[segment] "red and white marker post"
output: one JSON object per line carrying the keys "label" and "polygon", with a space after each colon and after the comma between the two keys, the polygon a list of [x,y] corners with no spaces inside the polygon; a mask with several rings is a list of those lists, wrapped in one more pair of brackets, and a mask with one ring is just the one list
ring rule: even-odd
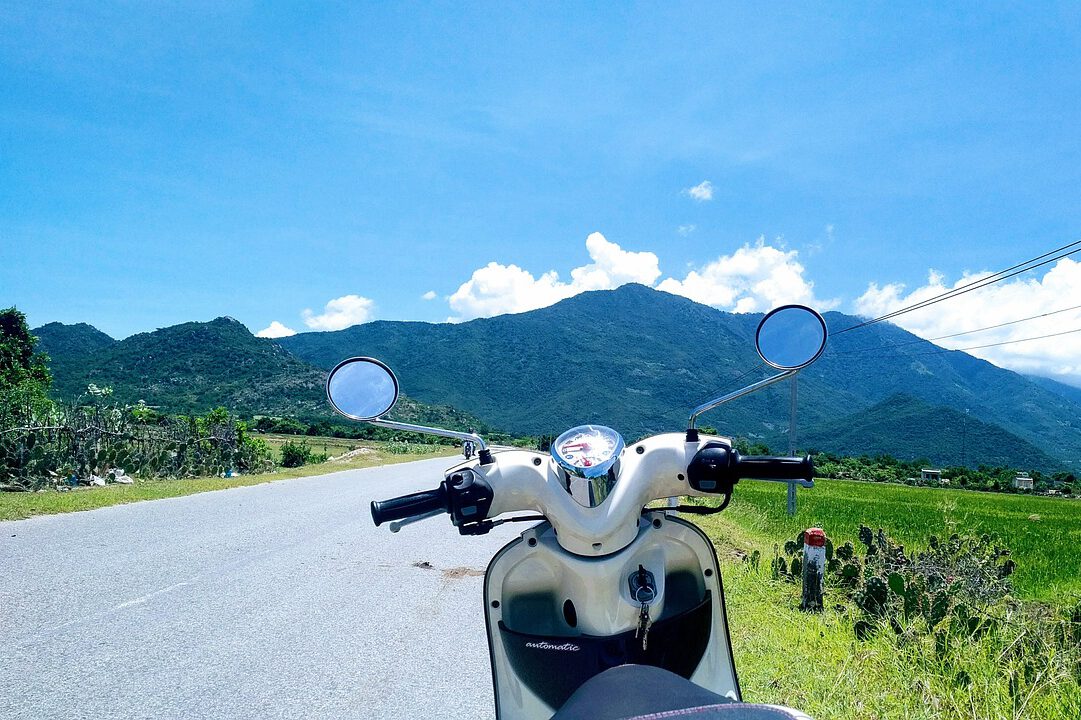
{"label": "red and white marker post", "polygon": [[802,591],[801,610],[821,610],[823,606],[823,588],[826,558],[826,536],[823,530],[819,528],[811,528],[804,531],[804,549],[802,573]]}

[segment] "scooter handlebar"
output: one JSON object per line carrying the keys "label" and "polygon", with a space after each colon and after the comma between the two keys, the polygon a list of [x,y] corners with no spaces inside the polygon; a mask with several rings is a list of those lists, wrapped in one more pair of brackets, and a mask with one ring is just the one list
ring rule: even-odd
{"label": "scooter handlebar", "polygon": [[798,457],[758,456],[742,456],[737,454],[735,465],[735,474],[744,479],[787,481],[797,480],[809,484],[813,482],[814,474],[814,464],[810,455]]}
{"label": "scooter handlebar", "polygon": [[730,495],[737,481],[744,479],[796,482],[805,487],[813,487],[814,467],[811,457],[744,456],[724,443],[709,442],[697,452],[688,467],[688,481],[693,489],[703,492]]}
{"label": "scooter handlebar", "polygon": [[449,512],[447,493],[445,487],[441,486],[435,490],[423,491],[382,501],[371,501],[371,514],[375,525],[379,526],[384,522],[404,519],[416,516],[428,514],[439,511]]}

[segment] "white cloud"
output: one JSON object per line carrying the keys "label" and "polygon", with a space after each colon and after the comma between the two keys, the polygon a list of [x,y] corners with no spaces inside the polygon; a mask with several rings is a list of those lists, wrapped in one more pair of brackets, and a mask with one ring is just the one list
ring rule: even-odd
{"label": "white cloud", "polygon": [[301,313],[306,325],[314,330],[340,330],[350,326],[366,322],[371,319],[374,308],[374,302],[370,299],[355,295],[347,295],[328,301],[322,314],[317,315],[310,309],[306,309]]}
{"label": "white cloud", "polygon": [[808,305],[822,311],[836,307],[838,301],[816,298],[813,291],[813,283],[805,278],[805,268],[798,261],[798,251],[780,249],[766,244],[762,237],[754,245],[746,244],[730,255],[720,257],[699,269],[690,271],[683,280],[667,277],[656,289],[687,297],[697,302],[733,312],[763,312],[785,303],[799,303]]}
{"label": "white cloud", "polygon": [[[923,338],[937,338],[1061,310],[1081,303],[1081,263],[1064,257],[1041,277],[1021,276],[993,284],[896,317],[890,321]],[[1081,310],[1073,310],[985,331],[933,341],[948,349],[968,349],[968,353],[1021,373],[1043,375],[1081,387],[1081,332],[977,350],[975,346],[1014,341],[1081,328]],[[907,293],[901,284],[871,285],[855,303],[856,313],[868,317],[877,317],[988,276],[987,272],[967,273],[950,286],[941,274],[931,271],[926,284]]]}
{"label": "white cloud", "polygon": [[654,253],[625,251],[618,244],[610,242],[598,231],[587,236],[586,245],[592,263],[572,270],[570,283],[561,281],[556,271],[549,271],[538,277],[515,265],[504,265],[494,261],[475,271],[467,282],[463,283],[449,299],[450,308],[457,314],[449,321],[458,321],[507,313],[516,313],[544,307],[582,292],[591,290],[612,289],[631,282],[652,285],[660,275],[658,258]]}
{"label": "white cloud", "polygon": [[712,200],[714,187],[709,180],[705,180],[699,184],[683,191],[693,199],[699,202],[704,202]]}
{"label": "white cloud", "polygon": [[430,301],[437,298],[437,292],[430,290],[422,295],[421,298],[426,301]]}
{"label": "white cloud", "polygon": [[295,335],[296,331],[275,320],[271,322],[269,326],[257,332],[255,337],[268,338],[277,338]]}
{"label": "white cloud", "polygon": [[696,231],[697,227],[695,224],[687,224],[678,226],[677,230],[678,234],[685,237],[688,236]]}

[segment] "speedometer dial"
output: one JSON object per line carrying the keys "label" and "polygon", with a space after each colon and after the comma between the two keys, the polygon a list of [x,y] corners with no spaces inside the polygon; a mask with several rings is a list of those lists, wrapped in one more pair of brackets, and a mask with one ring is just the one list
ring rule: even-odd
{"label": "speedometer dial", "polygon": [[551,446],[551,452],[557,463],[571,474],[584,478],[598,477],[607,473],[609,469],[617,460],[624,447],[624,439],[614,430],[605,426],[593,425],[583,425],[571,429],[561,434]]}

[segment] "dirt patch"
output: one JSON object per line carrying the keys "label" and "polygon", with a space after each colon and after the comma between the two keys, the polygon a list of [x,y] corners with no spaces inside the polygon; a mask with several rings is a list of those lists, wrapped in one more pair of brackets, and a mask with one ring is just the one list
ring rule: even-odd
{"label": "dirt patch", "polygon": [[443,570],[443,577],[448,580],[453,579],[461,579],[465,577],[476,577],[484,575],[484,571],[466,567],[456,567]]}
{"label": "dirt patch", "polygon": [[335,457],[329,458],[327,462],[345,462],[357,457],[372,454],[376,451],[370,448],[358,448]]}

